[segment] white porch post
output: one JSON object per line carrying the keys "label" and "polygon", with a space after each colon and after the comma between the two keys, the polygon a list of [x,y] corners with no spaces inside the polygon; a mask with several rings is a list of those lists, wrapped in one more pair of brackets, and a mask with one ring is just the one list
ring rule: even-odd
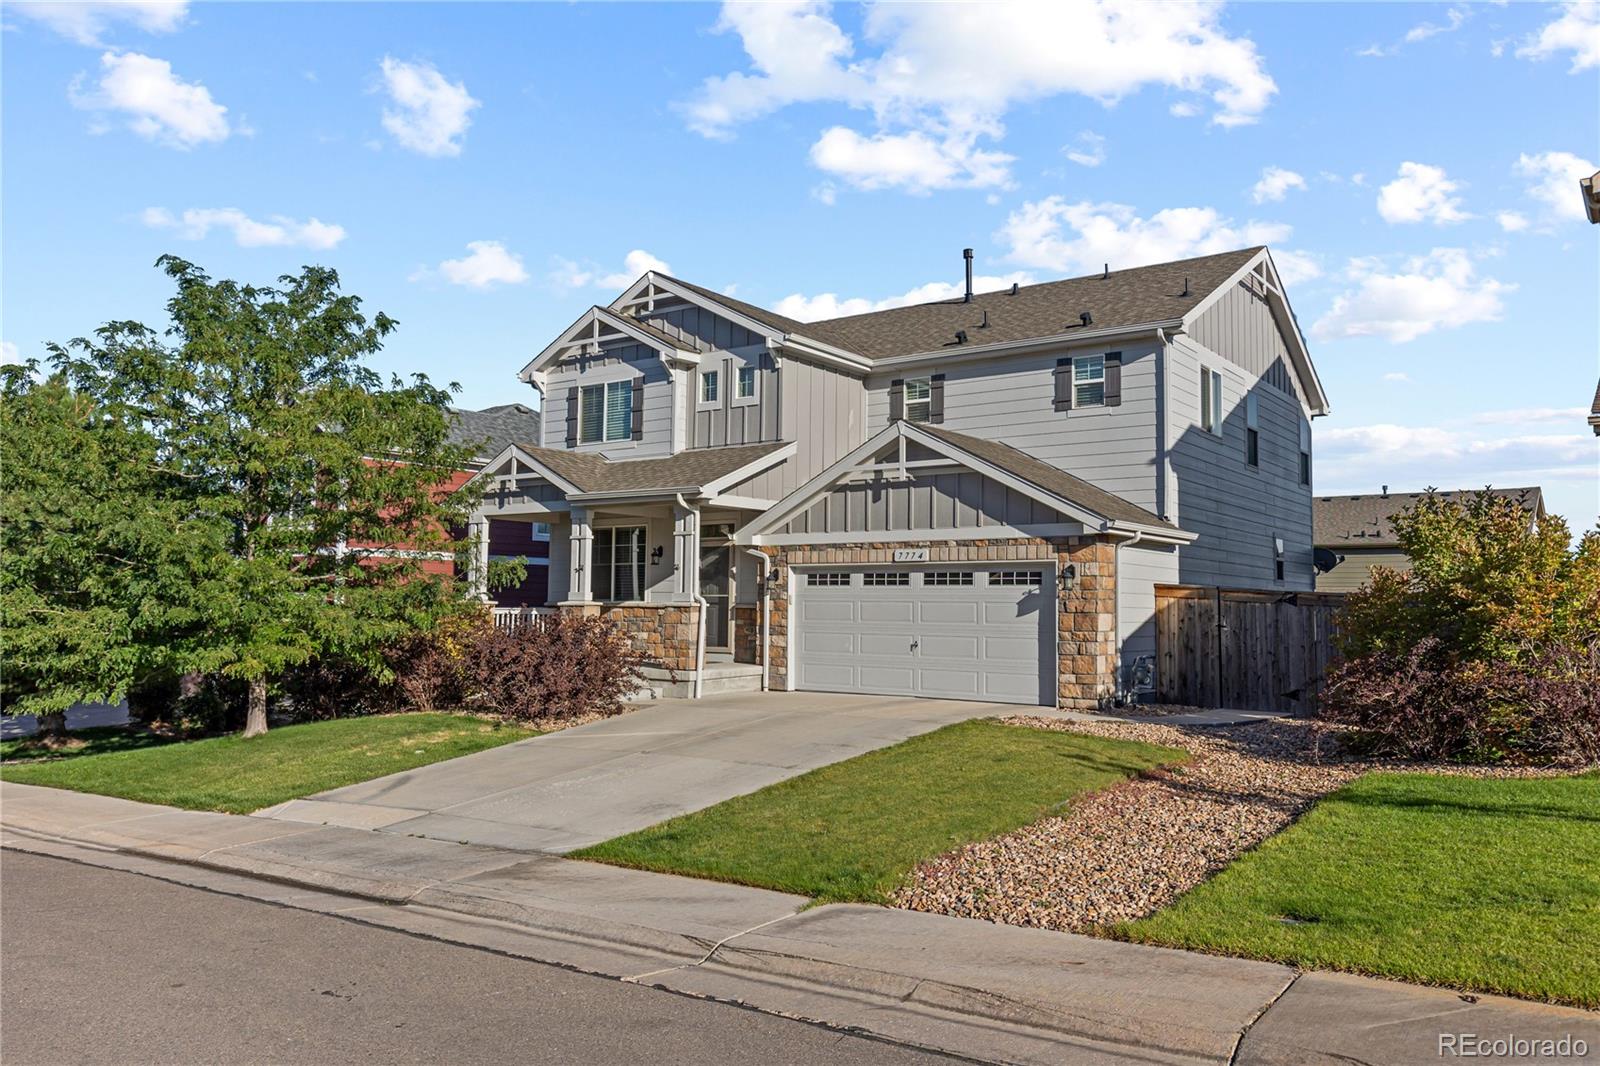
{"label": "white porch post", "polygon": [[573,601],[588,602],[592,600],[592,557],[593,539],[592,516],[590,509],[574,507],[571,511],[570,548],[571,566],[568,599]]}
{"label": "white porch post", "polygon": [[673,589],[674,599],[680,602],[693,602],[699,583],[699,566],[700,558],[699,543],[698,512],[693,509],[675,506],[673,510],[674,559],[676,580]]}
{"label": "white porch post", "polygon": [[469,533],[473,540],[473,560],[470,577],[472,592],[476,597],[485,602],[489,601],[488,589],[489,547],[489,520],[479,512],[469,524]]}

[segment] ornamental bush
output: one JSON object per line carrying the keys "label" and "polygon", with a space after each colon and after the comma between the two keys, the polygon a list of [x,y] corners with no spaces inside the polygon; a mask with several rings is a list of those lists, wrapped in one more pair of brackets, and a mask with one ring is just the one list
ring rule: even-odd
{"label": "ornamental bush", "polygon": [[1534,516],[1513,499],[1485,491],[1460,502],[1431,494],[1392,520],[1397,538],[1413,565],[1409,572],[1376,569],[1369,584],[1349,597],[1339,624],[1340,661],[1331,672],[1320,712],[1326,720],[1358,727],[1376,751],[1403,756],[1478,761],[1600,759],[1600,531],[1587,532],[1575,547],[1560,516]]}
{"label": "ornamental bush", "polygon": [[642,662],[625,633],[604,619],[555,614],[510,629],[484,628],[464,648],[463,661],[468,706],[520,719],[570,719],[593,713],[612,714],[620,712],[623,700],[643,681],[639,668]]}

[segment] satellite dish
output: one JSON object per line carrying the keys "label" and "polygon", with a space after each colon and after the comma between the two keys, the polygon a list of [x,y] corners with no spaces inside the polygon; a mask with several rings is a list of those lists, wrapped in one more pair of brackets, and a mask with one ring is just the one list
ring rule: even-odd
{"label": "satellite dish", "polygon": [[1320,573],[1325,573],[1331,571],[1340,563],[1344,561],[1344,557],[1327,548],[1319,547],[1314,549],[1313,560],[1315,569]]}

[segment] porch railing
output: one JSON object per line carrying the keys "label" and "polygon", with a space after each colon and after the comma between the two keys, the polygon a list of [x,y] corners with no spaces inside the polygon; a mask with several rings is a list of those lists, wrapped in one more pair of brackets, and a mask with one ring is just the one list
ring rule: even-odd
{"label": "porch railing", "polygon": [[495,628],[507,630],[516,628],[523,625],[536,624],[538,619],[553,616],[558,613],[554,608],[540,607],[494,607],[493,612],[493,623]]}

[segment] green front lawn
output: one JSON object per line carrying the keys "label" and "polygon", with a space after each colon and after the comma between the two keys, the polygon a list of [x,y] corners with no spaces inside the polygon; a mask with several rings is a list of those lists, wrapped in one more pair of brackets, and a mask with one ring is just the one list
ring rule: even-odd
{"label": "green front lawn", "polygon": [[8,781],[117,796],[128,799],[193,809],[246,813],[292,799],[453,758],[539,734],[530,728],[461,715],[419,713],[343,719],[281,727],[253,740],[230,736],[44,762],[0,765],[0,778]]}
{"label": "green front lawn", "polygon": [[1419,774],[1369,774],[1322,801],[1297,824],[1241,858],[1159,914],[1118,928],[1119,935],[1146,942],[1282,961],[1302,966],[1362,972],[1426,983],[1600,1007],[1600,775],[1534,780],[1486,780]]}
{"label": "green front lawn", "polygon": [[917,864],[959,846],[1010,831],[1061,809],[1079,795],[1117,782],[1146,769],[1187,758],[1182,751],[1145,744],[1010,726],[982,720],[961,723],[835,764],[575,853],[576,857],[641,868],[725,880],[807,895],[822,901],[887,902],[900,882]]}
{"label": "green front lawn", "polygon": [[172,742],[170,738],[136,728],[109,726],[73,731],[53,745],[36,735],[0,741],[0,762],[42,758],[59,759],[72,758],[109,752],[136,750]]}

